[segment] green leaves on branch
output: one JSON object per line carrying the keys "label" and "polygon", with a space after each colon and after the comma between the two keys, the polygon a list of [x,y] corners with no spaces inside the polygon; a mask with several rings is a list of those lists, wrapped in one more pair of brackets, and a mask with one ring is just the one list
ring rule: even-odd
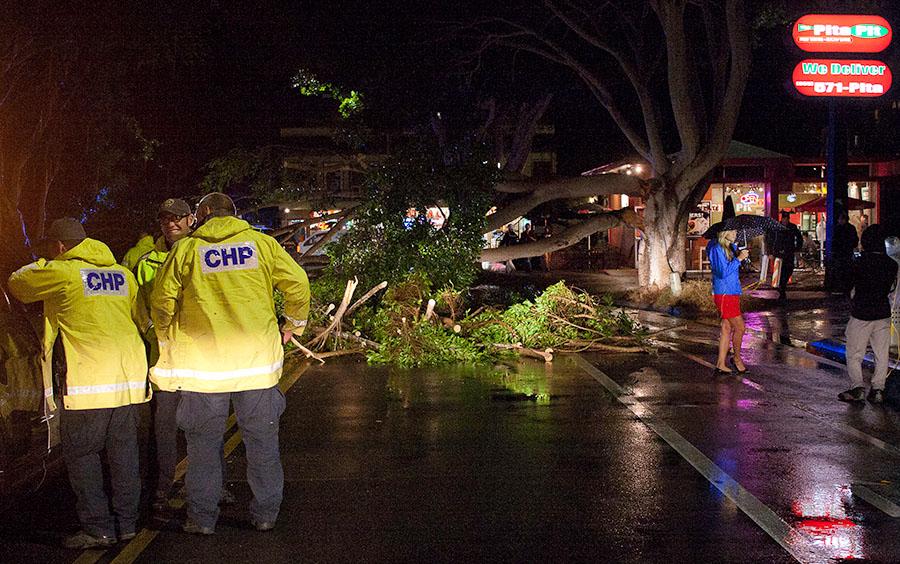
{"label": "green leaves on branch", "polygon": [[471,320],[472,337],[480,342],[491,343],[519,344],[524,347],[536,349],[552,348],[556,350],[582,350],[624,339],[633,339],[636,344],[645,333],[644,329],[628,315],[614,307],[608,295],[599,300],[584,292],[578,292],[568,287],[562,281],[549,287],[533,301],[526,301],[516,304],[501,312],[493,311],[484,312]]}
{"label": "green leaves on branch", "polygon": [[354,90],[347,92],[343,91],[332,83],[322,82],[307,70],[301,69],[292,77],[291,84],[301,95],[330,98],[340,103],[338,109],[341,116],[346,119],[362,111],[364,107],[362,100],[361,93]]}
{"label": "green leaves on branch", "polygon": [[425,278],[415,277],[392,288],[385,296],[379,308],[363,320],[356,321],[353,325],[380,344],[380,348],[367,354],[369,362],[397,365],[403,367],[437,366],[452,364],[488,364],[515,353],[494,346],[498,344],[515,345],[538,350],[549,348],[560,351],[600,350],[630,352],[640,349],[646,330],[624,312],[613,307],[609,298],[598,299],[587,294],[570,289],[562,282],[552,286],[534,300],[518,303],[503,311],[489,310],[458,320],[442,316],[452,315],[459,302],[459,293],[446,290],[438,293],[437,316],[426,319],[424,314],[430,294],[430,285]]}
{"label": "green leaves on branch", "polygon": [[[352,225],[347,234],[326,249],[332,260],[331,275],[340,278],[358,277],[362,286],[370,287],[385,279],[392,285],[415,274],[423,274],[437,287],[468,288],[476,274],[476,260],[484,245],[483,236],[486,211],[489,207],[491,189],[497,180],[497,170],[487,165],[480,154],[472,154],[467,158],[445,162],[442,151],[436,145],[420,142],[400,150],[381,165],[370,172],[367,179],[368,194],[361,207],[357,208]],[[442,223],[441,228],[435,228],[435,219]]]}

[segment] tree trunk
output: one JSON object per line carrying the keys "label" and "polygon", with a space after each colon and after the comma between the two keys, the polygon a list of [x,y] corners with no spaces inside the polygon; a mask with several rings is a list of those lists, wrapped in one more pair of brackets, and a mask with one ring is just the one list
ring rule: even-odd
{"label": "tree trunk", "polygon": [[14,202],[2,201],[0,205],[0,240],[2,244],[0,248],[0,283],[5,284],[7,276],[29,260],[29,254],[27,250],[23,220]]}
{"label": "tree trunk", "polygon": [[639,252],[639,282],[641,287],[650,287],[665,288],[670,286],[670,274],[675,271],[681,275],[685,269],[686,221],[677,221],[679,205],[671,190],[662,189],[651,195],[647,202],[644,214],[644,230]]}

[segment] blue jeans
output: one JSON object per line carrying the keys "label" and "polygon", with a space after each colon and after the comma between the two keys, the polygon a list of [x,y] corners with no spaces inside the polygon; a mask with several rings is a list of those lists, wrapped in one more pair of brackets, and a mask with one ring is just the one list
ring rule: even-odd
{"label": "blue jeans", "polygon": [[[116,537],[116,525],[120,534],[135,532],[141,490],[137,428],[139,413],[137,404],[113,408],[74,410],[60,410],[60,434],[62,451],[71,484],[77,498],[76,509],[82,528],[91,535]],[[103,471],[100,454],[105,449],[109,466],[113,514],[109,513],[109,500],[104,489]]]}
{"label": "blue jeans", "polygon": [[233,402],[238,424],[247,454],[247,479],[253,493],[250,509],[253,520],[273,522],[277,519],[283,495],[283,469],[281,464],[278,439],[279,419],[285,408],[285,398],[277,386],[268,389],[222,393],[205,393],[182,391],[176,415],[179,427],[184,431],[187,444],[188,463],[185,481],[188,506],[187,513],[190,520],[202,527],[214,528],[219,514],[218,505],[222,490],[222,444],[229,407],[229,402]]}

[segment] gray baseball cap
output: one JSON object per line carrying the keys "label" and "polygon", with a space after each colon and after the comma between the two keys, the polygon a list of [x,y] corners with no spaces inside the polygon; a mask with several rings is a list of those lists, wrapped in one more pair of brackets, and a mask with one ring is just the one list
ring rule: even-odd
{"label": "gray baseball cap", "polygon": [[162,203],[159,209],[158,216],[167,213],[179,217],[190,215],[192,212],[190,205],[184,200],[175,198],[169,198]]}
{"label": "gray baseball cap", "polygon": [[86,233],[81,223],[74,218],[68,217],[54,220],[46,231],[43,239],[50,241],[60,241],[81,240],[86,238]]}

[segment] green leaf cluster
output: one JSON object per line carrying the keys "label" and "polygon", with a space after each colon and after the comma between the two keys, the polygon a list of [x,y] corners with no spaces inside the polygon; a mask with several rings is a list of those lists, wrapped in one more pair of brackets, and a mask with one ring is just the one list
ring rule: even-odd
{"label": "green leaf cluster", "polygon": [[370,351],[367,355],[368,362],[410,367],[433,366],[461,363],[475,364],[489,362],[496,357],[479,344],[459,335],[437,323],[423,319],[422,312],[430,297],[432,284],[426,275],[417,272],[388,289],[379,307],[364,324],[380,347],[378,351]]}
{"label": "green leaf cluster", "polygon": [[297,73],[292,77],[291,84],[302,96],[313,96],[330,98],[340,103],[338,109],[341,116],[346,119],[362,111],[364,107],[361,93],[355,90],[345,92],[332,83],[322,82],[313,74],[305,69],[299,69]]}
{"label": "green leaf cluster", "polygon": [[493,343],[520,344],[525,347],[538,349],[551,348],[557,349],[570,347],[572,343],[602,340],[624,336],[642,336],[645,331],[643,327],[622,311],[615,308],[608,296],[598,301],[589,294],[572,290],[562,281],[549,287],[533,301],[525,301],[513,305],[504,311],[486,311],[473,319],[476,328],[471,335],[477,341]]}
{"label": "green leaf cluster", "polygon": [[[346,235],[326,249],[331,259],[330,275],[340,278],[358,277],[363,286],[370,287],[385,279],[392,284],[418,273],[423,273],[438,287],[466,288],[473,282],[476,272],[476,260],[484,245],[485,212],[489,207],[492,186],[498,179],[498,171],[487,164],[478,151],[463,158],[449,160],[443,150],[426,142],[418,142],[400,150],[370,172],[367,178],[367,196],[363,204],[355,210],[353,223]],[[443,209],[443,227],[436,229],[427,216],[429,207]]]}
{"label": "green leaf cluster", "polygon": [[388,320],[392,312],[381,310],[376,315],[376,326],[382,328],[375,337],[381,345],[378,350],[367,353],[367,360],[372,363],[381,364],[391,364],[403,367],[437,366],[449,364],[462,363],[474,364],[492,362],[497,356],[474,342],[433,323],[420,319],[402,320],[399,327]]}

